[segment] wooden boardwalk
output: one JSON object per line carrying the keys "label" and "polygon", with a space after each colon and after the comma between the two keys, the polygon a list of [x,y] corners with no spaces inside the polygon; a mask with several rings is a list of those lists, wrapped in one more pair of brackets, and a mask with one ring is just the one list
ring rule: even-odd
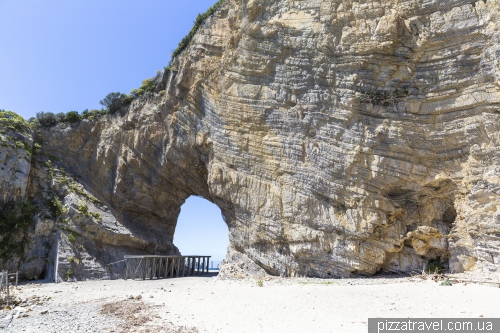
{"label": "wooden boardwalk", "polygon": [[125,255],[124,258],[126,260],[125,279],[154,279],[193,276],[208,273],[209,263],[210,256],[171,256],[143,255]]}

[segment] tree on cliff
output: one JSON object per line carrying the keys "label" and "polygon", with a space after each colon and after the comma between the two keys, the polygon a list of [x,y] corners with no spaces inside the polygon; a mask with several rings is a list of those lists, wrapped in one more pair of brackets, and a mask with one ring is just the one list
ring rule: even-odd
{"label": "tree on cliff", "polygon": [[130,104],[132,100],[131,96],[117,92],[113,92],[111,93],[110,93],[102,100],[99,103],[104,106],[109,113],[113,114]]}

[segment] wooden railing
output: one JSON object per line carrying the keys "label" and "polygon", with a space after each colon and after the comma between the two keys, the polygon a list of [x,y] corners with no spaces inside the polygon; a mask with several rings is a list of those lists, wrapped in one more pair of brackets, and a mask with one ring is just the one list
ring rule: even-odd
{"label": "wooden railing", "polygon": [[19,285],[18,284],[18,272],[9,274],[8,271],[4,271],[0,272],[0,299],[4,301],[6,304],[8,308],[10,300],[10,295],[9,293],[10,289],[9,285],[10,279],[11,277],[15,277],[15,286]]}
{"label": "wooden railing", "polygon": [[124,277],[126,279],[154,279],[193,276],[208,273],[210,256],[182,256],[132,255],[127,255],[123,257],[126,261],[126,265]]}

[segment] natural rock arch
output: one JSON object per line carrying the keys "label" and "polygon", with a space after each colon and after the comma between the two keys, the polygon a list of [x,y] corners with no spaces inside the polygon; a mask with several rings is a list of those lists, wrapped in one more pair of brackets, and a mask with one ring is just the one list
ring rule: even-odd
{"label": "natural rock arch", "polygon": [[[364,8],[357,0],[344,7],[338,0],[322,4],[304,2],[266,1],[230,1],[205,21],[187,49],[159,76],[157,90],[133,102],[124,115],[107,116],[97,121],[86,120],[71,128],[41,132],[44,149],[55,155],[111,208],[117,219],[157,251],[175,252],[171,237],[180,206],[189,195],[199,195],[219,205],[230,231],[230,249],[221,274],[266,273],[289,276],[303,275],[324,277],[374,274],[381,269],[404,271],[419,269],[430,259],[444,252],[454,270],[498,269],[499,258],[489,237],[497,237],[499,169],[499,115],[498,62],[487,62],[473,54],[484,54],[494,59],[500,34],[498,8],[494,1],[478,2],[455,1],[452,9],[435,1],[419,7],[415,2],[381,3],[379,8]],[[423,217],[412,218],[412,201],[427,202]],[[469,22],[458,27],[443,22]],[[401,207],[400,201],[409,200],[409,207]],[[469,45],[465,55],[459,45]],[[450,246],[436,244],[447,239]]]}

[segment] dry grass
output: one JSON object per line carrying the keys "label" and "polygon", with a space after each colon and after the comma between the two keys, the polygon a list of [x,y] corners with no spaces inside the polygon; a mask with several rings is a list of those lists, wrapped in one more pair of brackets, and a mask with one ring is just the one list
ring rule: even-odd
{"label": "dry grass", "polygon": [[486,276],[482,276],[479,274],[475,278],[464,275],[451,272],[447,274],[434,272],[435,273],[430,273],[424,270],[417,273],[412,274],[411,281],[422,280],[431,280],[437,282],[443,282],[448,281],[454,284],[458,283],[462,283],[465,285],[469,284],[473,284],[486,285],[496,287],[500,287],[500,282],[497,278],[493,280]]}
{"label": "dry grass", "polygon": [[437,282],[439,281],[443,281],[448,279],[447,275],[443,273],[433,272],[435,273],[430,273],[425,270],[421,270],[419,273],[415,273],[411,274],[412,276],[412,280],[415,279],[432,280]]}
{"label": "dry grass", "polygon": [[120,333],[198,333],[198,329],[181,326],[177,326],[169,322],[163,322],[159,326],[158,321],[160,317],[154,313],[154,308],[159,306],[152,306],[139,299],[128,299],[120,301],[107,303],[102,306],[100,312],[102,314],[115,316],[122,322],[118,328]]}

